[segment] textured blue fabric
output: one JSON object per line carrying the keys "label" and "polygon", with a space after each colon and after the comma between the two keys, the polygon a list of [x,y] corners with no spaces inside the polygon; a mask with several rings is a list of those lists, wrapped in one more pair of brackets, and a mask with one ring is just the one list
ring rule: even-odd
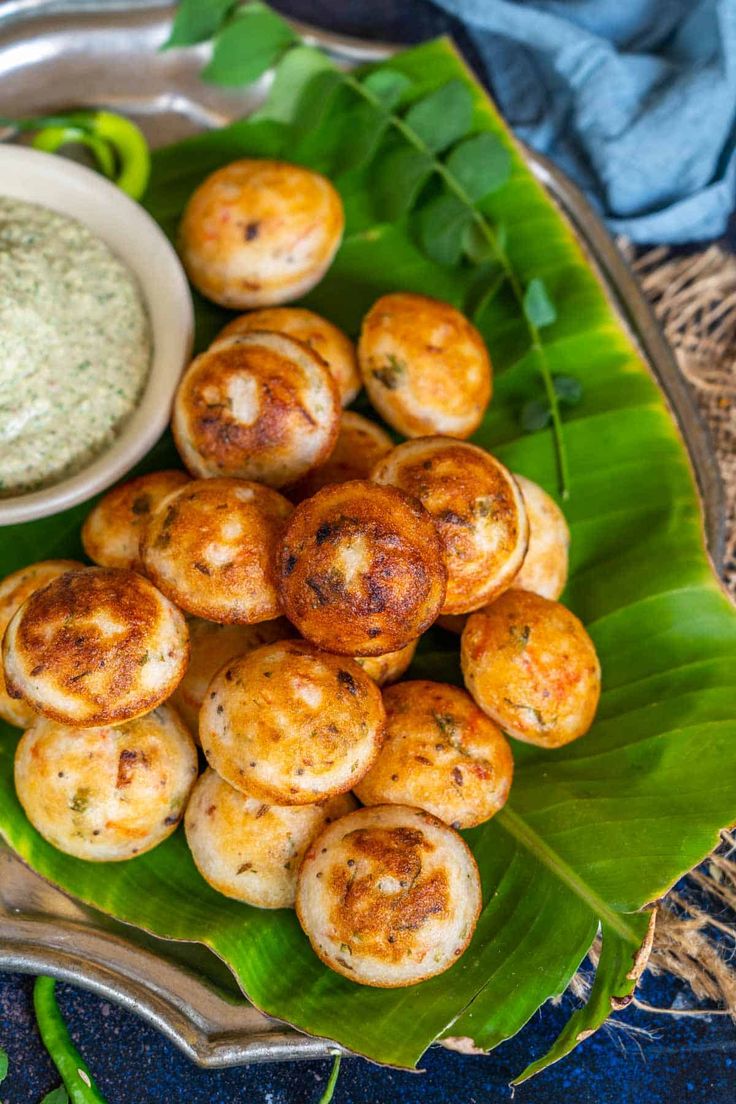
{"label": "textured blue fabric", "polygon": [[520,137],[555,160],[582,187],[607,219],[610,228],[639,242],[681,243],[720,236],[733,209],[736,173],[736,0],[433,0],[465,23],[482,59],[499,106]]}

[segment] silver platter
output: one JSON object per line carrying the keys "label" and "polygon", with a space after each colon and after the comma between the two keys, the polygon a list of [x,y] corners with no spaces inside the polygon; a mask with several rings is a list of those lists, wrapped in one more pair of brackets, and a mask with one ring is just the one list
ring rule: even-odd
{"label": "silver platter", "polygon": [[[261,1014],[243,999],[226,967],[201,946],[156,939],[75,903],[27,869],[18,858],[0,844],[0,969],[49,974],[82,986],[130,1008],[158,1028],[198,1064],[212,1068],[249,1062],[322,1057],[335,1052],[334,1044],[299,1033]],[[0,115],[14,117],[84,106],[107,106],[136,118],[155,148],[245,115],[261,104],[269,81],[242,92],[204,85],[199,78],[207,47],[158,53],[168,34],[174,5],[143,0],[102,4],[73,0],[8,0],[0,5]],[[722,491],[711,443],[672,355],[636,283],[607,232],[578,189],[547,160],[527,150],[530,167],[572,223],[621,318],[633,336],[664,393],[684,439],[703,501],[707,545],[714,564],[721,565],[724,545]],[[349,66],[390,56],[395,46],[344,38],[300,25],[303,36],[328,50],[339,63]]]}

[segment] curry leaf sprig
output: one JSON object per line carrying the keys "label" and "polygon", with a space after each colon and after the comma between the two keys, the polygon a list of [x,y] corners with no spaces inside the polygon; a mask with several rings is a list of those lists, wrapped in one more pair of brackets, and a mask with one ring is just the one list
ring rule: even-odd
{"label": "curry leaf sprig", "polygon": [[[489,306],[502,287],[510,289],[527,332],[528,350],[543,382],[544,398],[530,400],[537,417],[522,412],[522,421],[530,431],[551,427],[557,461],[559,493],[563,499],[569,496],[569,470],[560,405],[565,401],[555,384],[541,332],[556,320],[556,310],[544,281],[536,276],[523,286],[508,255],[505,227],[493,225],[481,205],[487,196],[507,183],[511,173],[510,151],[493,134],[473,132],[472,94],[462,80],[452,80],[425,96],[412,98],[413,84],[402,72],[385,66],[357,76],[324,62],[308,80],[299,97],[297,111],[302,138],[294,135],[294,159],[315,163],[337,177],[370,167],[369,186],[379,217],[389,221],[404,217],[415,219],[417,240],[424,253],[436,263],[453,268],[465,259],[479,267],[486,279],[473,314],[474,319]],[[213,40],[212,58],[201,75],[208,81],[227,85],[252,83],[275,64],[283,70],[300,49],[305,54],[303,43],[288,24],[260,0],[242,6],[225,0],[203,6],[194,0],[182,0],[167,47]]]}

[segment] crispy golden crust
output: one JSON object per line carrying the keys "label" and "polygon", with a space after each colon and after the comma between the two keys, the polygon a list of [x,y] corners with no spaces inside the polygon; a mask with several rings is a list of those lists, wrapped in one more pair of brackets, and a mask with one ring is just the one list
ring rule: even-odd
{"label": "crispy golden crust", "polygon": [[285,908],[294,906],[297,876],[305,851],[316,835],[328,824],[356,808],[358,802],[348,793],[309,805],[288,807],[268,805],[233,788],[209,768],[198,780],[187,808],[185,823],[187,841],[199,872],[212,887],[224,895],[260,908]]}
{"label": "crispy golden crust", "polygon": [[236,318],[223,328],[215,341],[255,330],[283,333],[304,343],[321,356],[327,365],[337,384],[343,406],[349,405],[357,396],[361,383],[354,343],[339,329],[323,317],[305,308],[289,307],[274,307],[254,311]]}
{"label": "crispy golden crust", "polygon": [[285,492],[291,500],[297,503],[311,497],[326,485],[358,479],[368,479],[374,466],[393,448],[393,441],[380,426],[359,414],[347,410],[342,416],[339,433],[334,449],[325,463],[305,476]]}
{"label": "crispy golden crust", "polygon": [[[84,566],[79,562],[71,560],[48,560],[30,565],[9,575],[0,582],[0,645],[8,624],[15,613],[31,594],[40,589],[67,571],[76,570]],[[24,700],[11,698],[7,693],[2,662],[0,662],[0,718],[20,728],[27,728],[32,724],[36,716],[35,712]]]}
{"label": "crispy golden crust", "polygon": [[564,515],[558,505],[539,485],[520,475],[516,476],[528,516],[530,532],[527,553],[521,568],[511,585],[515,588],[530,591],[552,600],[558,599],[564,590],[567,581],[570,534]]}
{"label": "crispy golden crust", "polygon": [[520,490],[513,477],[501,463],[488,453],[476,446],[443,437],[429,437],[402,443],[377,463],[371,475],[374,481],[395,486],[418,499],[434,518],[443,543],[448,573],[447,591],[442,614],[456,614],[478,609],[510,586],[523,562],[528,542],[528,523]]}
{"label": "crispy golden crust", "polygon": [[172,701],[196,738],[198,737],[198,717],[209,683],[220,668],[229,661],[256,648],[294,635],[293,628],[284,617],[252,625],[221,624],[193,617],[188,623],[191,651],[189,665],[185,675],[173,695]]}
{"label": "crispy golden crust", "polygon": [[335,971],[358,983],[380,987],[409,986],[446,970],[461,956],[471,939],[481,907],[481,890],[477,865],[468,847],[456,832],[425,811],[398,805],[383,805],[358,810],[328,826],[309,847],[299,875],[296,900],[297,916],[318,957]]}
{"label": "crispy golden crust", "polygon": [[223,623],[251,624],[276,618],[280,612],[273,567],[275,550],[292,507],[283,496],[267,487],[241,480],[224,478],[192,481],[165,499],[150,519],[141,543],[141,556],[145,572],[168,597],[183,609],[202,618]]}
{"label": "crispy golden crust", "polygon": [[407,437],[441,434],[462,438],[468,437],[480,424],[491,396],[491,365],[485,345],[479,333],[463,315],[448,303],[412,293],[395,293],[380,297],[365,317],[358,346],[358,357],[364,383],[372,403],[390,425]]}
{"label": "crispy golden crust", "polygon": [[57,849],[89,861],[122,861],[149,850],[176,830],[198,770],[195,745],[182,722],[170,706],[162,706],[152,712],[117,727],[71,728],[39,717],[21,739],[15,756],[15,786],[20,801],[32,825]]}
{"label": "crispy golden crust", "polygon": [[278,487],[293,482],[326,460],[335,444],[339,430],[341,407],[336,383],[322,359],[306,345],[282,334],[254,332],[224,339],[195,359],[186,371],[175,396],[172,425],[175,442],[185,464],[192,474],[199,477],[236,476]]}
{"label": "crispy golden crust", "polygon": [[213,678],[200,713],[200,742],[210,765],[233,786],[266,802],[282,805],[305,805],[351,789],[370,767],[380,750],[384,724],[384,711],[379,688],[352,660],[321,652],[305,641],[285,641],[262,647],[230,662]]}
{"label": "crispy golden crust", "polygon": [[98,502],[85,520],[81,533],[84,550],[91,560],[101,566],[128,569],[141,569],[139,550],[141,533],[150,516],[165,497],[189,481],[189,477],[181,471],[170,470],[146,474],[117,486]]}
{"label": "crispy golden crust", "polygon": [[354,657],[356,661],[363,670],[381,687],[398,680],[408,669],[414,657],[418,643],[418,638],[400,649],[383,655]]}
{"label": "crispy golden crust", "polygon": [[236,161],[210,175],[193,194],[185,210],[179,230],[180,253],[189,278],[202,294],[227,308],[244,309],[289,302],[305,294],[322,278],[339,246],[345,225],[341,196],[325,177],[300,166],[265,159]]}
{"label": "crispy golden crust", "polygon": [[66,725],[90,726],[125,721],[150,711],[171,695],[183,675],[189,658],[188,634],[183,615],[154,585],[137,573],[109,568],[85,568],[63,574],[43,589],[32,594],[12,618],[5,635],[3,649],[7,687],[11,697],[21,697],[37,711]]}
{"label": "crispy golden crust", "polygon": [[445,596],[446,572],[440,539],[432,518],[418,501],[395,489],[363,480],[328,486],[297,507],[284,534],[277,561],[278,583],[284,611],[305,638],[331,651],[347,655],[380,655],[402,648],[420,635],[435,620]]}
{"label": "crispy golden crust", "polygon": [[457,687],[418,679],[389,687],[384,693],[387,722],[383,748],[372,768],[355,788],[356,795],[365,806],[385,803],[410,805],[424,809],[456,828],[468,828],[487,821],[505,804],[513,777],[513,760],[510,747],[502,732],[475,704],[468,693]]}
{"label": "crispy golden crust", "polygon": [[585,734],[593,722],[600,694],[600,666],[593,643],[579,620],[562,605],[523,590],[509,590],[490,606],[470,616],[462,635],[461,660],[466,686],[480,708],[510,735],[526,742],[549,748],[559,747]]}

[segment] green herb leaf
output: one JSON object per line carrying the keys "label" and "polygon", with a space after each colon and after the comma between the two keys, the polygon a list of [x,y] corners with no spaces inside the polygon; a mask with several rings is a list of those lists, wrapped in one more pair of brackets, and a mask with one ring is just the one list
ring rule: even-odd
{"label": "green herb leaf", "polygon": [[62,1085],[61,1085],[44,1096],[40,1104],[68,1104],[69,1100],[68,1094],[66,1088]]}
{"label": "green herb leaf", "polygon": [[552,416],[549,404],[546,400],[538,399],[534,399],[527,402],[523,407],[521,412],[520,421],[522,427],[525,432],[530,433],[536,432],[545,428],[550,424]]}
{"label": "green herb leaf", "polygon": [[463,251],[463,239],[466,228],[472,218],[472,210],[452,195],[443,194],[432,199],[420,212],[419,233],[421,244],[427,255],[441,265],[450,266],[456,265]]}
{"label": "green herb leaf", "polygon": [[342,122],[342,135],[333,167],[334,173],[340,173],[359,168],[368,163],[376,152],[388,124],[388,116],[369,102],[362,102],[353,106],[346,114]]}
{"label": "green herb leaf", "polygon": [[536,276],[530,282],[524,295],[523,304],[524,313],[528,321],[538,328],[542,328],[553,323],[557,316],[556,310],[550,298],[543,280]]}
{"label": "green herb leaf", "polygon": [[307,125],[312,125],[307,116],[308,105],[319,103],[323,112],[329,92],[341,83],[341,77],[323,52],[313,47],[298,45],[286,52],[278,63],[268,97],[262,108],[249,116],[249,122],[271,120],[291,124],[296,117],[301,121],[307,118]]}
{"label": "green herb leaf", "polygon": [[213,37],[229,12],[234,8],[236,0],[181,0],[177,8],[170,35],[162,47],[163,50],[175,47],[189,46],[208,40]]}
{"label": "green herb leaf", "polygon": [[420,191],[432,172],[432,160],[426,155],[405,144],[390,151],[379,159],[375,167],[373,179],[374,201],[380,216],[389,221],[394,221],[407,213],[415,204]]}
{"label": "green herb leaf", "polygon": [[463,250],[468,259],[477,265],[495,259],[496,253],[493,242],[474,219],[467,226],[463,234]]}
{"label": "green herb leaf", "polygon": [[395,108],[412,83],[405,75],[395,70],[389,68],[375,70],[367,75],[360,83],[375,96],[388,111]]}
{"label": "green herb leaf", "polygon": [[263,74],[297,39],[288,24],[264,4],[253,2],[237,12],[216,36],[211,60],[202,73],[202,78],[212,83],[229,86],[250,84]]}
{"label": "green herb leaf", "polygon": [[472,136],[459,143],[451,152],[446,164],[448,169],[459,183],[471,201],[476,201],[498,189],[509,180],[511,168],[510,153],[497,136],[484,132]]}
{"label": "green herb leaf", "polygon": [[412,105],[405,117],[405,122],[432,152],[441,152],[466,135],[472,123],[472,99],[469,90],[465,84],[458,80],[451,80],[432,93]]}
{"label": "green herb leaf", "polygon": [[9,1065],[9,1060],[8,1055],[4,1048],[0,1047],[0,1084],[7,1076]]}
{"label": "green herb leaf", "polygon": [[580,380],[575,377],[561,374],[553,375],[553,386],[560,402],[566,405],[573,406],[581,401],[583,390]]}

